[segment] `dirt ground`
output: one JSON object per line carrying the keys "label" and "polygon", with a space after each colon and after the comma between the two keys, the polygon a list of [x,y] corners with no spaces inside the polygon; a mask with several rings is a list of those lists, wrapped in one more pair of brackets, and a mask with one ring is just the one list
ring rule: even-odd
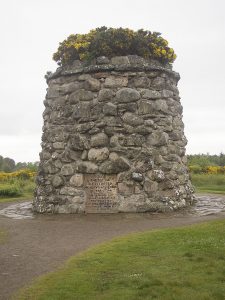
{"label": "dirt ground", "polygon": [[[0,245],[0,300],[6,300],[10,299],[11,295],[20,288],[30,283],[36,277],[47,272],[55,270],[64,263],[66,259],[92,246],[111,239],[116,236],[119,236],[134,232],[139,232],[159,228],[175,227],[187,225],[225,217],[225,212],[204,216],[191,215],[183,212],[178,213],[162,214],[152,214],[148,213],[140,214],[111,214],[107,215],[103,214],[98,215],[94,214],[84,215],[39,215],[32,219],[24,219],[18,220],[10,218],[4,216],[0,216],[0,228],[6,231],[8,235],[6,242]],[[0,204],[0,210],[12,203]]]}

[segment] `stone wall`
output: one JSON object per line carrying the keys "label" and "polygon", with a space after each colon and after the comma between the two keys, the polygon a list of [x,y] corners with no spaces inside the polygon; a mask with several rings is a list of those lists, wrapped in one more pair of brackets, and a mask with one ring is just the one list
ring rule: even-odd
{"label": "stone wall", "polygon": [[155,61],[147,61],[137,56],[123,56],[110,59],[103,57],[99,57],[88,65],[84,65],[79,61],[75,61],[72,65],[59,69],[47,78],[48,86],[43,116],[44,120],[41,159],[37,181],[36,197],[34,201],[34,210],[38,212],[73,213],[90,212],[134,212],[174,210],[192,204],[194,196],[186,164],[185,147],[187,142],[183,132],[182,109],[177,85],[179,74],[171,70],[171,66],[163,66]]}

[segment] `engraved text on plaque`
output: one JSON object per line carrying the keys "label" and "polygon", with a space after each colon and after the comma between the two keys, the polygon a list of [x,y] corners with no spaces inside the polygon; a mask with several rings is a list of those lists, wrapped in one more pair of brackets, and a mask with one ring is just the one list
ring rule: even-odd
{"label": "engraved text on plaque", "polygon": [[85,211],[88,213],[106,213],[117,212],[117,204],[118,206],[117,197],[117,192],[116,175],[89,174],[85,174],[84,182],[87,198],[86,203],[86,207]]}

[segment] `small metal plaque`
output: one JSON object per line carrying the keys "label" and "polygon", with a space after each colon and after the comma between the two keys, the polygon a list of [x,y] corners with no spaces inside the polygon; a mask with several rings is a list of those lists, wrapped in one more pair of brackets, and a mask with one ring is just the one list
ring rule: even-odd
{"label": "small metal plaque", "polygon": [[84,184],[86,192],[87,197],[86,202],[86,207],[85,211],[88,213],[110,213],[117,212],[117,192],[116,175],[89,174],[86,174],[84,178]]}

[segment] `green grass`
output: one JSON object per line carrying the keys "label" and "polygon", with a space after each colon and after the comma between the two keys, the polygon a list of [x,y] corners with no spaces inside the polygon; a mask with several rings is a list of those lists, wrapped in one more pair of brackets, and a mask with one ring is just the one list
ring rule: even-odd
{"label": "green grass", "polygon": [[191,174],[191,178],[192,182],[195,187],[197,192],[214,193],[221,194],[225,194],[225,175],[223,174],[214,174],[216,175],[208,174]]}
{"label": "green grass", "polygon": [[24,201],[33,199],[33,193],[23,193],[23,195],[19,197],[12,197],[0,198],[0,203],[5,203],[19,201]]}
{"label": "green grass", "polygon": [[35,186],[35,182],[31,179],[12,179],[14,180],[9,180],[5,182],[0,182],[0,203],[7,202],[11,202],[19,200],[25,200],[33,198],[33,193]]}
{"label": "green grass", "polygon": [[83,254],[73,257],[59,270],[41,277],[31,286],[21,292],[16,298],[22,300],[28,299],[39,300],[83,300],[133,300],[150,299],[173,300],[201,300],[224,299],[225,291],[225,220],[175,229],[167,229],[132,235],[114,240],[91,249]]}
{"label": "green grass", "polygon": [[0,198],[11,197],[18,197],[22,195],[22,191],[20,187],[14,184],[13,185],[11,184],[0,184]]}

